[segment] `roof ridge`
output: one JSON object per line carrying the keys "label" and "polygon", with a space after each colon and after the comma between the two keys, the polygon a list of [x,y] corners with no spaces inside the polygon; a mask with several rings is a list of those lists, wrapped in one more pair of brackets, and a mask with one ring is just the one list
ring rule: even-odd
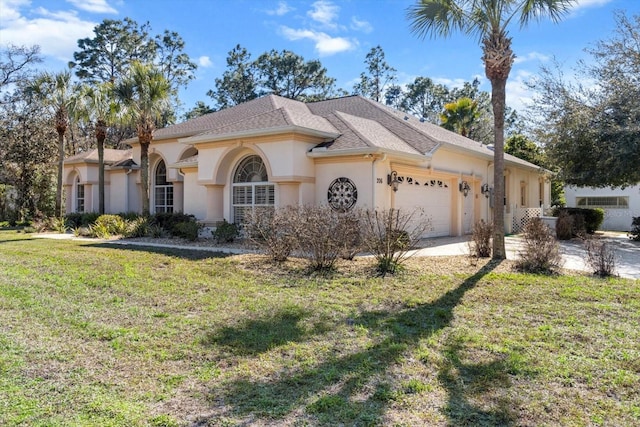
{"label": "roof ridge", "polygon": [[295,122],[293,118],[287,108],[283,107],[281,107],[274,110],[272,111],[276,112],[280,112],[282,115],[286,123],[290,125],[295,125]]}
{"label": "roof ridge", "polygon": [[[408,113],[393,109],[377,101],[359,95],[355,95],[372,105],[388,117],[399,123],[406,128],[419,133],[423,137],[433,142],[438,146],[441,142],[435,139],[407,121],[399,118],[393,111],[397,111],[405,114],[405,117]],[[422,151],[408,141],[401,135],[386,126],[384,126],[387,130],[403,141],[409,146],[420,153]],[[426,155],[428,153],[421,153]]]}
{"label": "roof ridge", "polygon": [[375,148],[376,146],[371,143],[368,138],[364,135],[358,130],[352,126],[350,122],[343,117],[344,114],[346,116],[357,117],[364,120],[371,120],[366,118],[356,116],[337,110],[332,114],[336,117],[348,128],[357,135],[368,147]]}

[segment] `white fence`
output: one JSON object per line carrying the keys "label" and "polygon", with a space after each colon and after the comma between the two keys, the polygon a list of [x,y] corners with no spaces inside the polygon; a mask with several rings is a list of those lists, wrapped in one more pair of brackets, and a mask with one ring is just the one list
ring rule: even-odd
{"label": "white fence", "polygon": [[513,209],[512,224],[512,228],[511,233],[516,234],[523,232],[524,227],[531,218],[538,217],[542,217],[543,213],[542,207],[537,208],[517,208]]}

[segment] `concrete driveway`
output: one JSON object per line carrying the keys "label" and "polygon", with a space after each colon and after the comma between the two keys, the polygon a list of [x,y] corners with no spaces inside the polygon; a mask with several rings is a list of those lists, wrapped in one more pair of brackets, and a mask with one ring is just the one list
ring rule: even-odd
{"label": "concrete driveway", "polygon": [[[599,237],[612,244],[616,258],[616,274],[621,277],[635,279],[640,279],[640,242],[631,241],[626,235],[619,233],[606,233],[599,233]],[[468,242],[471,236],[463,236],[459,237],[447,237],[431,239],[426,242],[424,247],[416,251],[416,256],[436,256],[469,255],[469,249]],[[586,254],[583,243],[578,240],[560,241],[560,248],[565,268],[571,270],[589,271],[589,267],[585,264]],[[515,260],[522,244],[522,239],[517,236],[505,236],[507,259]]]}

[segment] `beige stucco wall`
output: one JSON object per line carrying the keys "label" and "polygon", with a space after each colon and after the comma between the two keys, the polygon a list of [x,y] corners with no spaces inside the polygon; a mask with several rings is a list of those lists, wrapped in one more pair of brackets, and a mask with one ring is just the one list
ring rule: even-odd
{"label": "beige stucco wall", "polygon": [[328,190],[332,182],[336,179],[342,177],[350,179],[356,187],[357,191],[357,196],[356,207],[361,208],[371,208],[374,202],[372,197],[374,185],[371,184],[372,171],[373,165],[372,159],[366,159],[362,156],[356,157],[345,157],[316,159],[316,172],[315,203],[321,205],[328,205]]}
{"label": "beige stucco wall", "polygon": [[200,219],[206,218],[206,211],[207,191],[205,186],[198,185],[198,173],[197,168],[189,168],[182,171],[184,175],[183,181],[184,195],[183,203],[184,213],[191,214]]}
{"label": "beige stucco wall", "polygon": [[[334,156],[322,156],[322,151],[309,153],[320,140],[304,135],[290,133],[280,135],[246,138],[227,141],[200,141],[180,140],[154,141],[150,149],[150,182],[153,183],[153,173],[158,162],[163,159],[167,166],[168,179],[174,183],[174,210],[194,215],[203,222],[214,224],[224,219],[232,222],[231,185],[235,168],[242,159],[249,155],[259,155],[264,161],[270,180],[274,185],[276,207],[291,204],[328,204],[327,192],[330,185],[336,178],[345,177],[353,181],[358,191],[357,207],[383,209],[393,208],[407,209],[413,206],[399,206],[397,196],[387,184],[387,175],[394,169],[400,174],[416,178],[443,180],[451,189],[449,218],[451,235],[468,233],[472,224],[481,219],[490,221],[492,216],[491,200],[480,193],[482,184],[493,186],[493,162],[491,158],[478,157],[453,149],[439,148],[431,158],[399,157],[381,153]],[[105,199],[107,212],[114,213],[141,210],[140,171],[112,170],[106,169],[107,193]],[[550,204],[550,184],[535,170],[524,169],[514,165],[506,165],[506,192],[509,211],[521,205],[521,187],[525,190],[526,207],[538,207],[540,200],[540,181],[544,184],[544,205]],[[67,194],[67,210],[71,212],[73,180],[78,173],[85,188],[87,210],[98,210],[97,164],[65,165],[65,190]],[[179,169],[179,161],[196,152],[193,147],[197,148],[198,156],[197,164],[189,164]],[[459,190],[458,186],[463,180],[471,186],[466,198]],[[140,165],[140,147],[134,144],[133,160]],[[404,204],[412,203],[405,198]]]}

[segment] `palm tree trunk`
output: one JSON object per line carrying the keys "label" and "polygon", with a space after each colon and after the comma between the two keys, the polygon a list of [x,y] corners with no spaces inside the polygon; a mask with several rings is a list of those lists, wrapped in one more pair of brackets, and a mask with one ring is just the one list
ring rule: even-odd
{"label": "palm tree trunk", "polygon": [[492,87],[492,104],[494,116],[494,216],[493,220],[494,224],[493,245],[493,259],[505,259],[506,255],[504,233],[504,204],[505,196],[504,173],[504,119],[506,99],[506,79],[499,78],[491,81]]}
{"label": "palm tree trunk", "polygon": [[63,178],[64,156],[64,131],[62,132],[58,131],[58,160],[57,183],[56,191],[55,208],[55,212],[57,216],[62,217],[65,213],[62,206],[62,198]]}
{"label": "palm tree trunk", "polygon": [[105,190],[104,167],[104,141],[106,138],[106,123],[102,120],[97,120],[96,125],[96,135],[98,155],[99,173],[98,182],[99,180],[99,214],[101,215],[105,213]]}
{"label": "palm tree trunk", "polygon": [[143,215],[148,216],[150,213],[150,205],[149,182],[149,165],[148,152],[150,144],[148,142],[144,142],[140,141],[141,153],[141,174],[142,196],[142,207]]}
{"label": "palm tree trunk", "polygon": [[99,214],[101,215],[105,213],[105,190],[104,167],[104,139],[98,139],[98,153],[99,171],[99,175],[98,179],[99,183]]}

